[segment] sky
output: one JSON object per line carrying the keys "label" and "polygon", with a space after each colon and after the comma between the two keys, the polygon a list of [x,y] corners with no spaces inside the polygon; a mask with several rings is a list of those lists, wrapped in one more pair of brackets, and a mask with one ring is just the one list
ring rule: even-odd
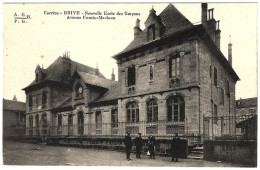
{"label": "sky", "polygon": [[[4,4],[3,7],[3,36],[3,98],[8,99],[13,99],[14,93],[19,101],[25,101],[25,93],[21,89],[29,85],[35,78],[35,69],[38,64],[46,68],[66,51],[70,52],[70,59],[95,68],[97,64],[99,69],[104,74],[106,78],[111,78],[112,68],[114,68],[117,80],[117,65],[115,60],[110,58],[121,51],[133,40],[134,36],[133,28],[135,25],[136,18],[140,18],[141,29],[144,29],[144,23],[152,6],[158,15],[170,3],[150,3],[126,4],[122,3],[118,4],[95,4],[91,3],[61,4],[36,4]],[[236,99],[253,97],[257,97],[257,3],[208,3],[208,8],[214,8],[214,19],[220,20],[221,38],[221,51],[227,58],[229,38],[231,34],[231,41],[233,45],[233,68],[237,73],[241,80],[236,83]],[[140,13],[140,16],[116,16],[116,20],[97,20],[75,19],[66,19],[67,15],[45,15],[43,11],[50,12],[78,11],[103,12]],[[176,8],[193,23],[200,22],[201,18],[201,3],[172,3]],[[14,19],[15,15],[23,15],[21,14],[30,15],[31,19],[27,19],[26,23],[15,23]]]}

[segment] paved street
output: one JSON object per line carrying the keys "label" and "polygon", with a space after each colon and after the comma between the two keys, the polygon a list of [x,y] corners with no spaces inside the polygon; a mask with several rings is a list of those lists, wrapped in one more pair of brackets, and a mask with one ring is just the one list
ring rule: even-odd
{"label": "paved street", "polygon": [[142,155],[142,159],[136,159],[134,154],[131,154],[131,161],[125,161],[125,153],[121,152],[100,150],[89,149],[85,149],[73,147],[51,146],[36,144],[24,143],[12,142],[4,142],[3,154],[4,160],[4,165],[64,165],[87,166],[149,166],[158,167],[162,166],[167,167],[175,166],[180,167],[201,167],[205,166],[210,167],[238,167],[242,165],[228,163],[208,162],[210,161],[187,159],[180,159],[180,162],[169,162],[170,158],[168,157],[158,157],[154,160],[150,160],[146,155]]}

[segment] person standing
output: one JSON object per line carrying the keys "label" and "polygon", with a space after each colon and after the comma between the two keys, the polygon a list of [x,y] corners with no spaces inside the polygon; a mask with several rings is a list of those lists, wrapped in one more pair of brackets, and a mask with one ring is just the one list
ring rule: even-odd
{"label": "person standing", "polygon": [[180,157],[181,148],[180,150],[181,146],[180,143],[181,141],[178,135],[178,133],[175,133],[175,137],[172,139],[171,148],[171,152],[172,160],[170,161],[174,162],[174,158],[176,158],[176,162],[178,162],[178,158]]}
{"label": "person standing", "polygon": [[136,151],[136,158],[138,159],[142,158],[140,157],[141,153],[141,150],[143,145],[143,141],[141,135],[141,133],[138,133],[138,136],[136,137],[134,143],[135,141]]}
{"label": "person standing", "polygon": [[128,161],[132,159],[130,159],[130,155],[132,148],[132,142],[130,134],[130,132],[127,132],[127,134],[124,139],[123,143],[125,144],[126,148],[126,158]]}
{"label": "person standing", "polygon": [[150,158],[148,159],[153,159],[151,158],[155,159],[155,147],[156,145],[155,138],[152,133],[148,138],[148,149],[150,154]]}

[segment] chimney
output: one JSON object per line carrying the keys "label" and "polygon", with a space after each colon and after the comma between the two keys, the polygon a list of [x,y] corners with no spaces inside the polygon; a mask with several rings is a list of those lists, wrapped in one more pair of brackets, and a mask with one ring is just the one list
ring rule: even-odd
{"label": "chimney", "polygon": [[99,74],[98,63],[96,63],[95,75],[99,76]]}
{"label": "chimney", "polygon": [[221,35],[220,37],[221,30],[219,28],[219,21],[220,23],[219,19],[216,23],[216,27],[215,38],[215,43],[218,48],[219,50],[220,48],[220,41]]}
{"label": "chimney", "polygon": [[207,17],[208,7],[207,3],[202,3],[201,6],[202,12],[201,17],[201,21],[202,23],[206,23],[207,21]]}
{"label": "chimney", "polygon": [[230,41],[228,45],[228,61],[231,66],[232,66],[232,46],[231,39],[231,35],[228,37],[230,37]]}
{"label": "chimney", "polygon": [[141,32],[142,34],[142,30],[140,28],[140,21],[138,18],[136,21],[136,24],[134,28],[134,38],[135,38],[139,35],[140,35]]}
{"label": "chimney", "polygon": [[14,95],[13,100],[13,101],[17,101],[16,95]]}
{"label": "chimney", "polygon": [[115,79],[114,68],[112,68],[111,80],[114,81],[115,81]]}

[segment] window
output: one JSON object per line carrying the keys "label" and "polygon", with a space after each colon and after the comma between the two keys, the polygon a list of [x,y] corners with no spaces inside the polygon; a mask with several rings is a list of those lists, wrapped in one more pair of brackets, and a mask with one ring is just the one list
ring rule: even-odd
{"label": "window", "polygon": [[179,96],[174,96],[172,97],[167,100],[167,110],[168,108],[167,112],[168,116],[167,114],[167,120],[170,121],[184,121],[185,119],[185,104],[183,98]]}
{"label": "window", "polygon": [[149,68],[149,81],[153,81],[154,77],[154,65],[150,65]]}
{"label": "window", "polygon": [[214,124],[217,124],[217,106],[218,105],[214,104],[213,116],[213,120]]}
{"label": "window", "polygon": [[42,124],[42,134],[47,134],[47,125],[48,127],[47,120],[47,115],[48,114],[44,113],[43,112],[41,120]]}
{"label": "window", "polygon": [[83,134],[84,130],[84,116],[82,111],[79,111],[78,114],[78,134]]}
{"label": "window", "polygon": [[58,134],[61,134],[62,132],[62,114],[58,114]]}
{"label": "window", "polygon": [[39,103],[38,93],[37,95],[36,93],[36,107],[38,107]]}
{"label": "window", "polygon": [[29,99],[29,106],[31,109],[33,104],[32,97],[32,96],[30,94]]}
{"label": "window", "polygon": [[222,87],[220,90],[220,104],[224,105],[224,89]]}
{"label": "window", "polygon": [[97,111],[96,114],[96,128],[97,130],[101,130],[102,128],[102,116],[101,111]]}
{"label": "window", "polygon": [[83,87],[79,84],[77,84],[76,87],[76,97],[79,98],[83,97]]}
{"label": "window", "polygon": [[112,127],[118,127],[118,110],[116,109],[112,109],[111,113],[111,117],[112,121],[111,119],[112,125]]}
{"label": "window", "polygon": [[36,122],[36,128],[39,128],[39,115],[37,114],[35,118]]}
{"label": "window", "polygon": [[180,58],[179,56],[175,56],[175,57],[171,59],[169,63],[170,65],[169,64],[170,72],[170,78],[173,77],[180,76]]}
{"label": "window", "polygon": [[155,39],[155,25],[152,25],[148,27],[148,41],[151,41]]}
{"label": "window", "polygon": [[130,123],[134,123],[139,122],[139,108],[137,103],[136,102],[132,102],[128,104],[127,105],[127,122]]}
{"label": "window", "polygon": [[29,127],[32,128],[33,128],[33,116],[31,114],[29,117]]}
{"label": "window", "polygon": [[33,135],[33,117],[31,114],[29,117],[29,129],[30,127],[29,131],[29,135]]}
{"label": "window", "polygon": [[147,104],[147,108],[148,122],[154,122],[158,121],[158,108],[157,101],[154,99],[150,99],[152,100],[149,100]]}
{"label": "window", "polygon": [[214,66],[214,85],[217,86],[217,70]]}
{"label": "window", "polygon": [[226,94],[229,94],[230,92],[229,86],[229,82],[226,78]]}
{"label": "window", "polygon": [[47,92],[45,90],[42,94],[42,107],[45,108],[47,103]]}
{"label": "window", "polygon": [[73,134],[73,113],[70,113],[68,116],[68,132],[69,134]]}
{"label": "window", "polygon": [[133,66],[132,66],[128,68],[127,76],[128,82],[127,80],[128,85],[127,83],[128,86],[135,85],[136,77],[136,72],[134,64]]}

